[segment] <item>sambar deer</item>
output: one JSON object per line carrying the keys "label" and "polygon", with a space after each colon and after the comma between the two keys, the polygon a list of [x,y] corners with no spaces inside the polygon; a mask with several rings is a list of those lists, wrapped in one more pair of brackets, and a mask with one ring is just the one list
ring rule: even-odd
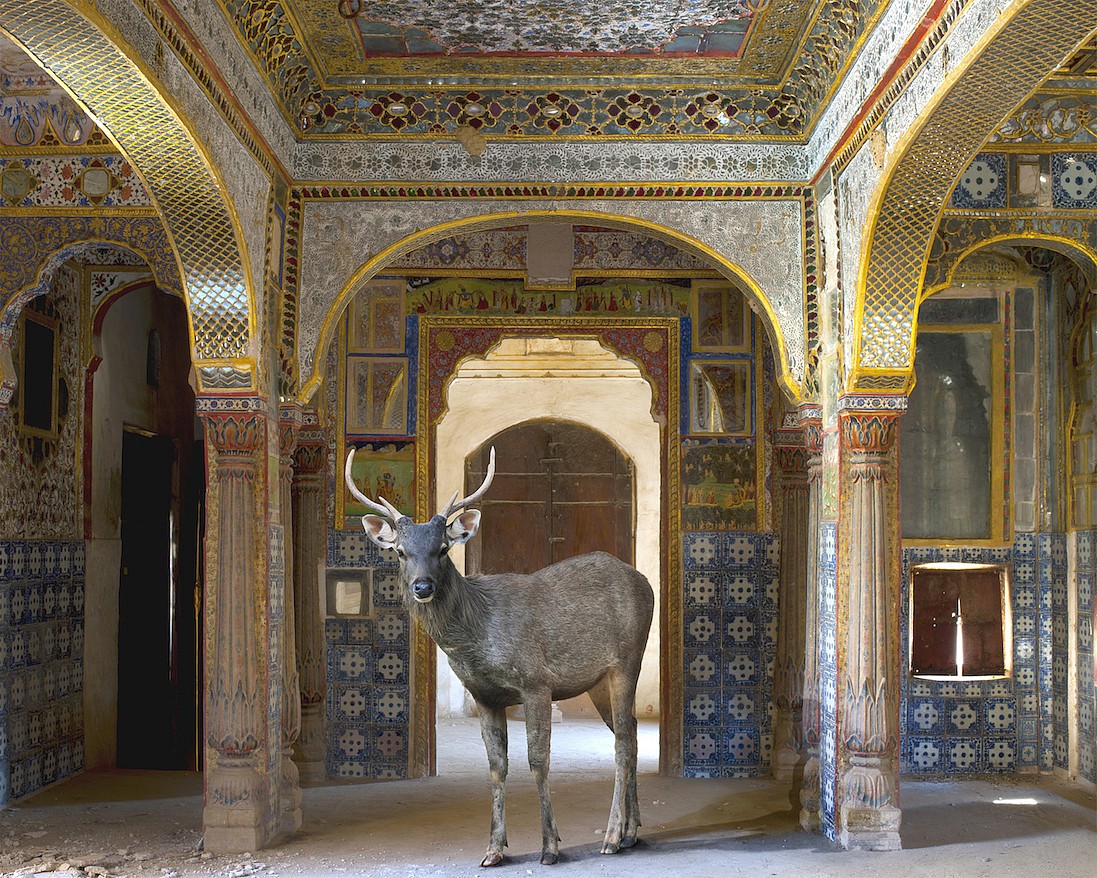
{"label": "sambar deer", "polygon": [[417,524],[382,497],[377,503],[360,492],[352,480],[353,449],[346,458],[345,477],[348,489],[359,502],[378,513],[362,516],[363,527],[373,543],[396,552],[406,606],[449,658],[451,667],[476,701],[489,764],[493,798],[490,840],[481,867],[499,865],[507,842],[505,819],[505,783],[508,767],[506,708],[524,704],[529,763],[539,792],[543,864],[554,864],[559,858],[559,837],[548,788],[552,702],[588,692],[601,716],[615,735],[615,785],[602,852],[608,854],[635,845],[640,819],[636,787],[637,733],[634,705],[638,677],[653,614],[654,596],[649,582],[639,571],[606,553],[597,552],[565,560],[533,573],[462,576],[449,558],[450,547],[467,542],[478,530],[481,511],[468,508],[487,492],[495,473],[494,447],[484,482],[473,494],[458,500],[456,492],[445,507],[428,521]]}

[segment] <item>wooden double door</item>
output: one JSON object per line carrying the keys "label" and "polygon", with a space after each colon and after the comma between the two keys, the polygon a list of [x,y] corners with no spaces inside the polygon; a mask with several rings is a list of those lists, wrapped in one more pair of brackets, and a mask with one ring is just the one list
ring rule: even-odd
{"label": "wooden double door", "polygon": [[475,490],[484,480],[490,447],[496,448],[496,476],[487,497],[478,504],[484,515],[478,537],[468,544],[467,569],[471,573],[532,572],[560,560],[599,549],[634,564],[634,476],[631,464],[608,439],[593,430],[571,422],[541,421],[517,425],[496,435],[471,457],[466,468],[466,491]]}

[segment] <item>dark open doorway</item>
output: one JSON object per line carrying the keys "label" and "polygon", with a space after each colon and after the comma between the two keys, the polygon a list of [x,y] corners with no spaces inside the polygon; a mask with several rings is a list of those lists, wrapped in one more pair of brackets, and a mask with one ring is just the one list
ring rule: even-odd
{"label": "dark open doorway", "polygon": [[121,562],[119,590],[117,766],[125,768],[178,769],[198,767],[196,741],[197,628],[194,619],[196,525],[199,519],[200,496],[192,463],[196,457],[170,437],[128,430],[123,435],[121,502]]}

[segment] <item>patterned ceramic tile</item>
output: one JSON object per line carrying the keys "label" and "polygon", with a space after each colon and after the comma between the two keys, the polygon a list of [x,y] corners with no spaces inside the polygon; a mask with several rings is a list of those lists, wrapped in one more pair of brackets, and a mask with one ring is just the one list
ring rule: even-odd
{"label": "patterned ceramic tile", "polygon": [[952,206],[970,208],[998,208],[1006,206],[1007,188],[1007,155],[999,153],[979,153],[961,176],[952,194]]}
{"label": "patterned ceramic tile", "polygon": [[1097,205],[1097,157],[1088,153],[1052,153],[1052,164],[1053,206],[1063,208],[1091,208]]}

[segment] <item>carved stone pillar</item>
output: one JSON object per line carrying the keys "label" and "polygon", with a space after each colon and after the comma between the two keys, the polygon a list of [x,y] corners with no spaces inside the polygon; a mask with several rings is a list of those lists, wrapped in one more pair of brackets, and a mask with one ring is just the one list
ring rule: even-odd
{"label": "carved stone pillar", "polygon": [[804,679],[805,599],[809,537],[807,455],[797,413],[786,417],[784,428],[777,431],[774,451],[780,546],[780,569],[779,574],[777,648],[773,687],[773,700],[776,707],[772,772],[775,779],[796,782],[805,764],[802,717]]}
{"label": "carved stone pillar", "polygon": [[838,585],[837,724],[838,755],[835,782],[837,839],[846,849],[895,850],[900,849],[899,766],[899,586],[901,562],[898,522],[898,467],[896,441],[899,415],[905,407],[905,398],[843,399],[839,420],[841,446]]}
{"label": "carved stone pillar", "polygon": [[282,616],[282,696],[280,800],[282,812],[281,827],[284,832],[297,831],[302,823],[299,771],[292,757],[301,726],[301,706],[296,646],[293,563],[294,551],[291,491],[293,475],[293,455],[296,445],[301,413],[297,407],[284,407],[280,410],[279,425],[279,439],[280,511],[284,536],[284,604]]}
{"label": "carved stone pillar", "polygon": [[821,524],[822,458],[823,446],[821,412],[819,408],[806,406],[801,410],[807,486],[807,545],[805,551],[805,588],[803,600],[804,620],[804,669],[801,718],[805,760],[800,790],[800,824],[808,831],[818,831],[820,822],[820,765],[819,754],[820,732],[819,601],[819,533]]}
{"label": "carved stone pillar", "polygon": [[303,778],[317,781],[325,776],[325,749],[324,704],[326,693],[326,668],[324,638],[324,620],[321,613],[318,579],[318,569],[326,557],[325,486],[327,443],[322,430],[315,424],[316,417],[306,412],[306,423],[299,433],[294,459],[292,531],[294,600],[296,621],[296,652],[298,661],[301,704],[301,730],[294,756]]}
{"label": "carved stone pillar", "polygon": [[269,693],[272,683],[269,607],[270,554],[268,540],[268,420],[263,399],[201,398],[198,405],[205,424],[208,475],[205,574],[205,727],[206,755],[204,824],[206,849],[215,852],[240,852],[260,849],[278,832],[278,760],[269,758],[280,744],[280,729],[270,727]]}

